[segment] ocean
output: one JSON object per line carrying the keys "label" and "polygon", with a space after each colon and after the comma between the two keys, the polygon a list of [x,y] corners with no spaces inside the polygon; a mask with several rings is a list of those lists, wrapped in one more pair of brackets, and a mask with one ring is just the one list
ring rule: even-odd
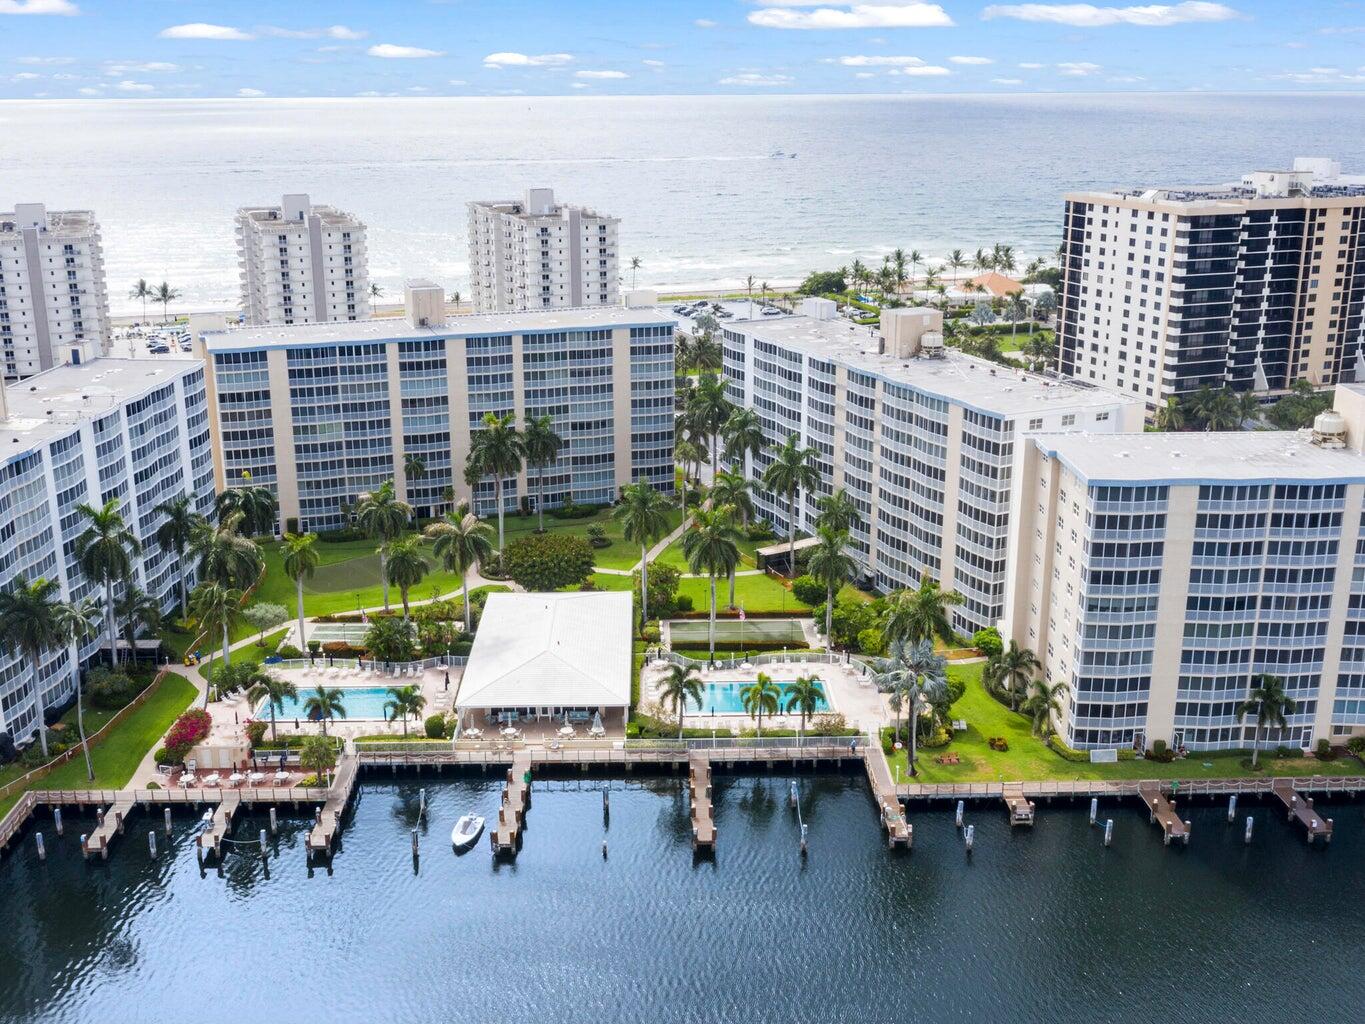
{"label": "ocean", "polygon": [[406,277],[427,276],[452,289],[467,290],[466,202],[519,195],[526,187],[552,186],[563,199],[595,206],[621,217],[620,256],[641,258],[640,286],[735,287],[751,274],[760,281],[795,282],[809,270],[879,260],[897,246],[940,259],[950,251],[1010,243],[1024,259],[1056,251],[1064,191],[1096,187],[1225,182],[1253,168],[1286,166],[1297,155],[1329,155],[1351,170],[1365,171],[1365,96],[1152,94],[1115,96],[471,98],[266,100],[0,101],[0,206],[39,200],[54,208],[93,208],[101,221],[113,311],[139,313],[126,292],[138,277],[168,281],[183,292],[182,310],[233,307],[239,294],[232,213],[241,205],[276,203],[283,193],[300,192],[358,214],[368,224],[371,276],[394,302]]}

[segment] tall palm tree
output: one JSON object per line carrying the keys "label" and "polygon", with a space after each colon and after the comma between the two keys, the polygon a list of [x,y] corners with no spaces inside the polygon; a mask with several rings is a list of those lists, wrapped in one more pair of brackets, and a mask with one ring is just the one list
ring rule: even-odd
{"label": "tall palm tree", "polygon": [[657,685],[660,702],[666,706],[672,705],[678,716],[679,724],[678,738],[683,739],[685,711],[689,702],[701,709],[703,697],[703,683],[695,665],[687,665],[669,664],[664,675]]}
{"label": "tall palm tree", "polygon": [[536,470],[538,532],[544,533],[544,500],[543,481],[545,469],[556,461],[564,444],[563,438],[555,431],[553,416],[547,415],[529,417],[523,433],[523,442],[527,464]]}
{"label": "tall palm tree", "polygon": [[825,623],[825,638],[829,649],[833,651],[832,620],[835,593],[856,573],[856,562],[847,552],[848,533],[820,525],[817,529],[817,544],[810,552],[808,571],[817,581],[825,585],[827,593]]}
{"label": "tall palm tree", "polygon": [[826,698],[821,679],[815,676],[801,676],[784,687],[784,698],[783,709],[787,714],[796,713],[800,714],[800,730],[803,734],[809,718],[814,715]]}
{"label": "tall palm tree", "polygon": [[777,713],[781,694],[781,690],[766,673],[758,673],[756,681],[741,688],[740,693],[741,702],[746,713],[757,720],[756,737],[761,738],[762,717],[765,713],[771,715]]}
{"label": "tall palm tree", "polygon": [[1061,697],[1067,686],[1063,683],[1049,684],[1040,679],[1034,679],[1029,697],[1023,704],[1023,711],[1032,719],[1032,733],[1036,736],[1047,736],[1052,730],[1052,719],[1062,713]]}
{"label": "tall palm tree", "polygon": [[40,577],[31,582],[19,576],[0,592],[0,632],[23,656],[23,661],[31,668],[40,747],[44,757],[48,756],[47,731],[40,670],[44,656],[48,651],[64,646],[68,641],[58,618],[61,590],[58,581]]}
{"label": "tall palm tree", "polygon": [[482,428],[474,432],[466,464],[466,479],[472,484],[489,475],[493,475],[498,523],[498,552],[502,551],[505,542],[504,519],[504,478],[520,474],[525,453],[524,439],[515,426],[515,415],[509,414],[500,417],[490,412],[484,415]]}
{"label": "tall palm tree", "polygon": [[638,271],[642,267],[642,262],[641,258],[637,256],[633,256],[630,261],[630,269],[632,273],[632,289],[636,288],[636,282]]}
{"label": "tall palm tree", "polygon": [[[910,742],[908,764],[910,774],[915,776],[918,725],[922,711],[932,701],[940,699],[946,688],[946,659],[934,652],[932,641],[927,640],[911,643],[897,640],[892,643],[889,656],[880,662],[873,680],[882,692],[890,691],[893,705],[899,714],[902,707],[908,713]],[[900,734],[898,720],[895,735]]]}
{"label": "tall palm tree", "polygon": [[153,290],[145,278],[139,278],[136,284],[129,290],[128,298],[135,300],[141,300],[143,309],[142,322],[146,323],[146,309],[147,301],[154,296]]}
{"label": "tall palm tree", "polygon": [[612,512],[613,519],[621,525],[623,537],[627,542],[640,545],[641,601],[641,630],[648,621],[648,548],[669,532],[671,503],[665,495],[658,491],[646,480],[623,487],[620,501]]}
{"label": "tall palm tree", "polygon": [[384,292],[384,288],[380,285],[376,283],[371,283],[369,290],[369,294],[371,298],[379,298]]}
{"label": "tall palm tree", "polygon": [[83,696],[79,653],[83,645],[98,634],[102,612],[99,602],[96,598],[87,598],[81,601],[61,603],[57,607],[55,613],[58,628],[66,641],[73,645],[73,674],[76,690],[77,727],[87,772],[88,781],[93,782],[95,777],[91,757],[83,723]]}
{"label": "tall palm tree", "polygon": [[962,249],[954,249],[948,256],[946,261],[947,265],[953,272],[953,281],[955,287],[958,280],[959,272],[967,267],[968,261]]}
{"label": "tall palm tree", "polygon": [[471,617],[468,572],[475,566],[491,558],[493,553],[492,528],[466,507],[462,506],[439,521],[428,526],[424,533],[434,541],[433,550],[436,557],[447,571],[459,573],[462,581],[465,631],[471,630]]}
{"label": "tall palm tree", "polygon": [[378,550],[383,588],[383,600],[385,612],[389,610],[389,577],[387,565],[389,556],[389,544],[405,532],[412,515],[412,506],[396,497],[393,481],[387,481],[374,491],[362,495],[356,510],[356,521],[359,528],[370,538],[379,542]]}
{"label": "tall palm tree", "polygon": [[734,409],[726,394],[723,379],[713,374],[706,374],[699,380],[689,404],[689,413],[701,433],[708,438],[712,465],[718,466],[720,436]]}
{"label": "tall palm tree", "polygon": [[298,694],[296,685],[288,679],[274,674],[263,668],[257,668],[247,677],[248,697],[253,706],[263,698],[267,699],[270,714],[271,734],[272,741],[277,740],[276,719],[276,712],[283,713],[286,700],[297,700]]}
{"label": "tall palm tree", "polygon": [[153,300],[163,305],[163,325],[169,317],[168,308],[170,303],[177,300],[181,297],[181,291],[170,286],[167,282],[163,281],[154,290],[152,296]]}
{"label": "tall palm tree", "polygon": [[[426,464],[424,458],[417,452],[406,452],[404,458],[404,473],[407,487],[411,488],[412,484],[426,475]],[[409,489],[405,497],[412,497]]]}
{"label": "tall palm tree", "polygon": [[682,537],[683,553],[692,572],[709,576],[710,592],[709,643],[710,659],[715,660],[716,583],[718,577],[729,573],[739,560],[739,533],[734,523],[734,517],[728,508],[699,509],[694,516],[692,524]]}
{"label": "tall palm tree", "polygon": [[725,457],[729,462],[737,464],[737,468],[742,471],[744,458],[748,455],[755,455],[762,451],[766,444],[760,417],[755,409],[735,409],[724,423],[721,431]]}
{"label": "tall palm tree", "polygon": [[115,605],[115,617],[122,625],[123,636],[128,646],[128,659],[131,664],[135,659],[135,643],[137,635],[144,628],[155,631],[160,626],[162,618],[159,603],[146,592],[135,584],[130,582],[124,588]]}
{"label": "tall palm tree", "polygon": [[1169,432],[1175,432],[1183,430],[1186,424],[1186,414],[1181,402],[1175,397],[1170,397],[1157,409],[1154,419],[1154,426],[1158,431]]}
{"label": "tall palm tree", "polygon": [[115,583],[128,583],[133,576],[132,557],[141,553],[142,545],[121,514],[119,498],[111,498],[98,509],[85,502],[77,506],[77,514],[87,525],[75,541],[75,551],[83,573],[89,580],[103,584],[106,620],[111,666],[116,665],[116,648],[113,595]]}
{"label": "tall palm tree", "polygon": [[269,487],[250,484],[250,474],[244,471],[242,477],[245,482],[242,486],[231,487],[218,494],[215,500],[215,514],[220,526],[235,514],[240,514],[239,530],[247,536],[254,536],[274,533],[278,512],[278,499]]}
{"label": "tall palm tree", "polygon": [[176,555],[180,612],[182,617],[187,613],[188,605],[187,577],[188,573],[186,554],[193,540],[196,530],[205,518],[194,509],[191,496],[184,494],[158,505],[155,510],[163,518],[155,533],[155,540],[163,551],[171,551]]}
{"label": "tall palm tree", "polygon": [[409,621],[410,615],[409,595],[411,588],[417,586],[430,570],[430,563],[423,553],[421,539],[415,535],[402,537],[388,542],[385,572],[387,582],[399,588],[403,610],[403,618],[405,622]]}
{"label": "tall palm tree", "polygon": [[687,485],[689,466],[695,462],[699,464],[706,456],[705,450],[687,437],[683,437],[675,442],[675,459],[682,468],[682,488],[681,497],[682,507],[686,516],[687,502]]}
{"label": "tall palm tree", "polygon": [[677,331],[674,336],[675,351],[674,355],[675,365],[675,378],[683,378],[687,370],[692,364],[692,342],[688,335]]}
{"label": "tall palm tree", "polygon": [[862,526],[864,522],[862,515],[855,501],[844,488],[839,488],[831,494],[823,496],[817,502],[818,513],[817,526],[826,527],[836,532],[851,533],[854,528]]}
{"label": "tall palm tree", "polygon": [[243,597],[242,591],[216,582],[206,581],[199,584],[192,593],[190,607],[193,616],[205,632],[217,631],[221,633],[223,665],[230,666],[230,631],[242,618],[241,604]]}
{"label": "tall palm tree", "polygon": [[911,268],[912,276],[916,275],[918,266],[924,262],[923,254],[917,249],[912,249],[907,257],[907,261]]}
{"label": "tall palm tree", "polygon": [[[744,527],[750,524],[756,516],[756,509],[752,498],[753,483],[737,471],[717,472],[709,495],[712,508],[729,508],[737,526]],[[737,563],[729,573],[729,608],[736,607],[735,595]]]}
{"label": "tall palm tree", "polygon": [[417,685],[405,685],[404,686],[388,688],[387,693],[390,699],[382,706],[387,720],[391,722],[398,718],[402,723],[404,739],[408,737],[408,716],[419,717],[426,704],[426,700]]}
{"label": "tall palm tree", "polygon": [[891,263],[894,273],[895,290],[899,291],[905,283],[905,273],[908,260],[906,252],[900,248],[896,248],[891,255]]}
{"label": "tall palm tree", "polygon": [[820,478],[817,466],[818,453],[813,447],[801,447],[798,434],[793,433],[783,445],[772,447],[774,459],[765,470],[762,479],[763,486],[772,491],[786,495],[789,514],[788,532],[789,536],[789,556],[788,571],[792,576],[796,576],[795,547],[797,528],[797,492],[802,488],[810,489],[817,486]]}
{"label": "tall palm tree", "polygon": [[294,581],[296,590],[296,609],[298,629],[297,647],[304,649],[306,636],[304,609],[304,579],[312,577],[320,562],[320,554],[317,547],[318,535],[312,531],[304,534],[286,533],[283,540],[283,568],[286,575]]}
{"label": "tall palm tree", "polygon": [[708,331],[702,331],[691,344],[689,349],[691,366],[701,373],[720,371],[723,364],[723,349],[720,343],[716,341],[712,332]]}
{"label": "tall palm tree", "polygon": [[304,712],[309,718],[321,722],[323,736],[327,736],[327,722],[333,718],[346,718],[347,714],[344,702],[344,692],[338,688],[329,688],[319,685],[305,701],[303,707]]}
{"label": "tall palm tree", "polygon": [[1038,659],[1033,652],[1011,640],[1007,648],[989,656],[983,670],[983,681],[989,686],[1004,690],[1008,695],[1011,708],[1017,710],[1020,700],[1028,685],[1041,667]]}
{"label": "tall palm tree", "polygon": [[1287,728],[1287,716],[1296,713],[1298,703],[1286,693],[1282,679],[1262,672],[1254,678],[1255,684],[1250,690],[1247,698],[1236,707],[1236,718],[1240,723],[1248,714],[1256,716],[1256,730],[1252,760],[1253,767],[1257,766],[1259,750],[1263,737],[1271,727],[1282,729]]}
{"label": "tall palm tree", "polygon": [[749,314],[751,320],[753,317],[753,292],[756,281],[754,276],[751,273],[746,280],[746,291],[748,295],[749,307]]}
{"label": "tall palm tree", "polygon": [[252,538],[239,532],[245,513],[233,511],[214,528],[206,519],[196,523],[193,530],[189,550],[199,561],[198,575],[200,582],[212,582],[228,588],[247,590],[260,574],[263,562],[259,547]]}
{"label": "tall palm tree", "polygon": [[926,574],[921,577],[918,588],[896,591],[889,600],[890,607],[883,633],[889,642],[900,640],[911,644],[938,639],[951,644],[955,638],[949,615],[950,607],[964,603],[962,596],[952,591],[943,591],[936,580]]}

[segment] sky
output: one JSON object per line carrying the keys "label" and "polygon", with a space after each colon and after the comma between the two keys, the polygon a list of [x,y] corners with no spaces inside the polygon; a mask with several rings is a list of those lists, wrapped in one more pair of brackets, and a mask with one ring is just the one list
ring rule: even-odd
{"label": "sky", "polygon": [[833,2],[826,0],[339,0],[0,0],[0,99],[565,95],[820,94],[1126,92],[1309,92],[1365,90],[1365,0],[1179,0],[1167,3],[990,3],[979,0]]}

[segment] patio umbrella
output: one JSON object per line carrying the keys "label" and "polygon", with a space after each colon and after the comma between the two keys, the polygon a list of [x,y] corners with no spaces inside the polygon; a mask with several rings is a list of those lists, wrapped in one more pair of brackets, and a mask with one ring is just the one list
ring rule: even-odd
{"label": "patio umbrella", "polygon": [[595,731],[599,731],[603,729],[603,725],[601,717],[600,711],[594,713],[592,724],[592,729]]}

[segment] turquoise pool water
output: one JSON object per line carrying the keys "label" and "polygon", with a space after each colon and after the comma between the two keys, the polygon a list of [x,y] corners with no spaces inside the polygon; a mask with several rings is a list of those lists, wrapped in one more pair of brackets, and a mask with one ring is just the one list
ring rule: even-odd
{"label": "turquoise pool water", "polygon": [[[386,717],[383,707],[390,698],[385,687],[340,687],[347,719],[382,719]],[[298,699],[285,698],[282,712],[277,709],[275,714],[278,720],[306,717],[303,708],[312,690],[300,686]],[[270,719],[270,711],[264,699],[256,708],[255,717],[266,720]]]}
{"label": "turquoise pool water", "polygon": [[[695,709],[698,714],[746,714],[740,693],[751,682],[712,681],[704,684],[702,705]],[[817,711],[821,712],[829,710],[829,705],[823,697],[817,704]],[[779,707],[785,702],[786,686],[781,683],[777,683],[784,693],[779,699]]]}

